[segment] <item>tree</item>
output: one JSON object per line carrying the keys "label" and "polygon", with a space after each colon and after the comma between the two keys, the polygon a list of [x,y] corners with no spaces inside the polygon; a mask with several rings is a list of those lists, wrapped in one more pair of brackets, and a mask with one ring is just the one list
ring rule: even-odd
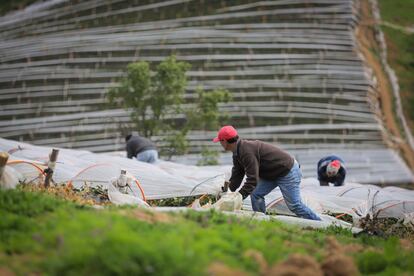
{"label": "tree", "polygon": [[[185,62],[178,62],[175,57],[171,56],[158,65],[155,72],[151,72],[149,64],[144,61],[128,64],[126,75],[121,81],[120,86],[110,89],[108,93],[108,101],[113,106],[122,107],[130,112],[131,120],[142,136],[149,137],[161,133],[165,135],[164,141],[168,147],[160,152],[170,157],[176,154],[185,154],[188,149],[187,133],[191,130],[214,130],[218,128],[221,120],[225,118],[227,114],[220,114],[218,109],[221,102],[227,102],[231,100],[231,95],[227,90],[221,89],[206,92],[200,88],[196,89],[197,96],[193,103],[189,103],[190,108],[183,110],[184,94],[187,83],[186,72],[191,66]],[[214,163],[211,158],[216,155],[204,148],[202,152],[209,158],[208,164]],[[185,113],[185,118],[179,120],[172,115]]]}
{"label": "tree", "polygon": [[183,96],[187,83],[186,72],[191,66],[185,62],[177,62],[175,57],[171,56],[158,65],[154,74],[150,71],[150,67],[148,63],[144,61],[128,64],[127,69],[126,76],[122,79],[119,87],[111,88],[108,93],[108,99],[110,104],[114,106],[119,106],[130,111],[131,120],[140,134],[146,137],[151,137],[171,126],[165,124],[165,119],[167,115],[181,112],[180,106],[183,101]]}
{"label": "tree", "polygon": [[212,130],[216,130],[219,125],[220,127],[220,120],[223,120],[227,118],[227,114],[219,112],[218,107],[219,103],[227,103],[232,99],[231,95],[228,90],[223,89],[219,88],[214,90],[210,92],[206,92],[199,87],[196,91],[197,92],[196,105],[193,109],[190,109],[187,113],[188,124],[190,129]]}

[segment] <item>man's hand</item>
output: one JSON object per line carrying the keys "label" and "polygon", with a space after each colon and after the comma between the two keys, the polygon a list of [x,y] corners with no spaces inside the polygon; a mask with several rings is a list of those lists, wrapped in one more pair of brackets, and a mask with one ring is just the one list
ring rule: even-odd
{"label": "man's hand", "polygon": [[320,181],[320,186],[329,186],[329,183],[326,181],[324,181],[320,180],[319,183]]}
{"label": "man's hand", "polygon": [[229,186],[230,182],[226,181],[225,181],[223,186],[221,187],[221,191],[224,193],[228,191]]}

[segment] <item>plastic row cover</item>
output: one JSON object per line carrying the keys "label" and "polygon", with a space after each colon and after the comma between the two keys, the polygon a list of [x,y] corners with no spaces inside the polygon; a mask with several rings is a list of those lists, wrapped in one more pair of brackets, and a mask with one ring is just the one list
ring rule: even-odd
{"label": "plastic row cover", "polygon": [[[226,169],[222,168],[201,167],[176,164],[171,162],[161,161],[154,165],[123,157],[104,154],[97,154],[86,151],[60,149],[53,177],[55,182],[61,184],[69,184],[79,188],[83,185],[109,187],[109,181],[120,176],[121,170],[125,170],[135,178],[131,186],[130,194],[143,198],[142,191],[144,192],[146,199],[156,199],[163,198],[217,193],[224,181]],[[0,138],[0,151],[10,153],[9,161],[7,166],[19,172],[19,181],[32,182],[42,182],[44,177],[42,171],[47,165],[52,148],[35,146]],[[141,186],[142,192],[138,187]]]}
{"label": "plastic row cover", "polygon": [[[217,194],[225,179],[229,177],[231,166],[217,166],[203,167],[191,166],[162,161],[154,165],[141,162],[123,157],[106,154],[99,154],[83,151],[60,149],[54,175],[55,182],[68,184],[78,187],[86,184],[92,186],[100,185],[110,192],[115,192],[111,184],[120,175],[122,168],[133,176],[128,193],[132,196],[143,200],[206,194]],[[303,201],[317,213],[329,213],[337,216],[348,214],[356,220],[369,214],[370,216],[404,218],[409,214],[414,212],[414,191],[393,187],[382,188],[372,185],[363,185],[356,183],[347,183],[341,187],[321,187],[316,179],[309,178],[302,181],[301,192]],[[0,138],[0,150],[10,153],[9,164],[6,168],[6,176],[12,180],[5,184],[12,188],[18,181],[41,183],[44,177],[42,171],[47,164],[51,148],[34,146]],[[273,210],[279,214],[293,215],[287,208],[279,189],[275,190],[265,197],[268,210]],[[251,210],[250,197],[243,201],[243,209]],[[127,197],[124,203],[134,203],[139,204],[140,201]],[[122,203],[118,194],[110,199],[121,204]]]}

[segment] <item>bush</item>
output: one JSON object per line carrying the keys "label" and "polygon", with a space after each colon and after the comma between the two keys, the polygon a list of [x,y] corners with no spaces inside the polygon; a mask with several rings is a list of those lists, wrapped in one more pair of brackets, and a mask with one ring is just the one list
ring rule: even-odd
{"label": "bush", "polygon": [[382,271],[386,268],[387,264],[386,258],[385,258],[383,254],[377,252],[369,251],[360,255],[358,259],[358,264],[359,270],[363,273],[378,273]]}

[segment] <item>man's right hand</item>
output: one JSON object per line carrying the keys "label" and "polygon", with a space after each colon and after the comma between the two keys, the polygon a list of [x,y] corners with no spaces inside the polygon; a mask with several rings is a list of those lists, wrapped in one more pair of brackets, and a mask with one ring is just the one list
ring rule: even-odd
{"label": "man's right hand", "polygon": [[228,191],[229,186],[230,182],[226,181],[225,181],[223,186],[221,187],[221,191],[224,193]]}
{"label": "man's right hand", "polygon": [[321,181],[319,181],[321,187],[322,186],[329,186],[329,183],[326,181],[319,180]]}

